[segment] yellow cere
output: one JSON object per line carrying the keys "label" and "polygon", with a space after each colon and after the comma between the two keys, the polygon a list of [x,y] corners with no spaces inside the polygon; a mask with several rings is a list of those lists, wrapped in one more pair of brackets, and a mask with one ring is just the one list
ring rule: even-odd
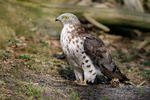
{"label": "yellow cere", "polygon": [[65,19],[68,20],[70,18],[67,16],[65,16]]}

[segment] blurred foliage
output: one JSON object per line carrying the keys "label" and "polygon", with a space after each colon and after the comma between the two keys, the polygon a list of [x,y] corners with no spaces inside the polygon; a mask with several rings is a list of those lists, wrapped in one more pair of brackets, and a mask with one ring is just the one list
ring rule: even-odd
{"label": "blurred foliage", "polygon": [[[0,35],[1,33],[0,42],[0,48],[5,47],[6,42],[11,39],[11,38],[16,36],[18,37],[22,36],[29,37],[33,38],[35,36],[31,34],[41,34],[57,36],[58,34],[58,30],[55,29],[59,27],[56,25],[56,26],[54,25],[55,21],[55,11],[50,11],[47,9],[46,8],[44,9],[40,7],[34,7],[34,5],[21,5],[18,1],[18,3],[12,0],[7,0],[3,1],[1,0],[0,3]],[[28,1],[30,0],[26,0],[24,1]],[[20,0],[23,1],[25,0]]]}
{"label": "blurred foliage", "polygon": [[[74,90],[70,92],[66,92],[66,88],[76,88],[81,89],[81,87],[77,86],[71,84],[75,79],[72,68],[65,62],[67,61],[57,59],[52,57],[52,55],[58,53],[62,53],[60,48],[59,38],[60,28],[61,24],[57,24],[55,21],[56,16],[60,13],[58,9],[51,10],[50,8],[43,7],[38,5],[38,3],[51,3],[76,4],[82,0],[0,0],[0,63],[0,99],[9,100],[7,99],[22,100],[40,100],[43,90],[44,90],[43,86],[52,91],[49,93],[55,93],[49,96],[50,100],[55,100],[54,98],[58,97],[62,98],[62,96],[72,100],[79,100],[81,97],[81,92]],[[92,25],[84,19],[80,19],[85,27],[87,28],[90,33],[96,33],[100,34],[103,38],[102,39],[106,45],[109,50],[113,52],[112,56],[114,60],[121,70],[124,73],[128,76],[130,80],[136,83],[140,83],[141,81],[146,80],[146,84],[149,84],[150,76],[150,71],[149,50],[150,45],[144,45],[145,48],[137,49],[137,48],[145,39],[145,37],[149,37],[149,32],[139,32],[134,38],[129,36],[124,36],[124,31],[119,31],[120,27],[117,27],[118,34],[114,31],[111,32],[118,35],[112,35],[111,33],[107,33],[103,32],[97,28]],[[110,4],[115,5],[118,1],[120,6],[122,0],[91,0],[95,2],[89,6],[93,6],[100,2],[107,2],[111,8]],[[90,93],[88,94],[84,91],[82,92],[89,97],[95,97],[96,90],[94,85],[93,92],[87,91]],[[141,90],[137,93],[140,95],[146,93],[145,90]],[[108,100],[109,97],[102,96],[101,100]],[[71,82],[59,82],[59,79],[65,81],[73,81]],[[134,34],[132,30],[129,34]],[[145,2],[150,2],[149,0],[145,0]],[[91,84],[89,88],[93,87]],[[31,80],[34,84],[30,83]],[[113,1],[115,3],[109,3]],[[112,7],[118,7],[117,5]],[[142,35],[145,33],[147,35]],[[99,90],[100,89],[98,85]]]}

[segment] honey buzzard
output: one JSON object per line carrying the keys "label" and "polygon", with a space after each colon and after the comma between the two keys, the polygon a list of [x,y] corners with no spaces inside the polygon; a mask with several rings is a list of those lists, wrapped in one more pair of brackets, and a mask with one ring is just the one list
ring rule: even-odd
{"label": "honey buzzard", "polygon": [[63,13],[65,14],[61,14],[58,18],[57,16],[56,21],[61,21],[63,24],[63,28],[61,33],[60,40],[61,46],[63,51],[66,56],[68,62],[72,67],[75,74],[76,80],[82,84],[86,84],[87,81],[93,83],[96,77],[96,75],[101,73],[110,79],[117,78],[121,81],[127,81],[128,79],[126,76],[121,73],[119,69],[116,65],[112,60],[112,58],[110,54],[106,48],[102,40],[86,32],[84,28],[82,27],[80,22],[77,17],[73,14],[69,13]]}

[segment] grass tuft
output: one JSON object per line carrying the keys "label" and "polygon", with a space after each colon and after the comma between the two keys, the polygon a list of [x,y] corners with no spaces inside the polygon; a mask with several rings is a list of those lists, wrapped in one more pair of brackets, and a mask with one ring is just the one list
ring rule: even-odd
{"label": "grass tuft", "polygon": [[126,58],[121,60],[120,62],[122,63],[126,63],[129,62],[135,58],[135,55],[130,55],[126,56]]}
{"label": "grass tuft", "polygon": [[143,95],[145,91],[142,89],[138,92],[139,95]]}
{"label": "grass tuft", "polygon": [[108,98],[106,97],[104,97],[99,100],[108,100]]}
{"label": "grass tuft", "polygon": [[28,86],[27,84],[27,89],[25,93],[27,97],[32,97],[40,100],[42,91],[44,90],[44,88],[38,87],[36,87],[31,84],[29,84]]}
{"label": "grass tuft", "polygon": [[5,60],[7,60],[9,57],[9,55],[3,52],[0,52],[0,59]]}
{"label": "grass tuft", "polygon": [[149,70],[144,69],[140,71],[139,74],[143,76],[148,79],[150,79],[150,70]]}
{"label": "grass tuft", "polygon": [[57,93],[58,95],[62,93],[63,92],[59,89],[57,89],[56,91],[56,95]]}
{"label": "grass tuft", "polygon": [[35,60],[33,58],[27,55],[20,55],[15,57],[17,58],[15,59],[22,59],[26,61],[33,60]]}
{"label": "grass tuft", "polygon": [[74,93],[69,94],[69,97],[73,100],[79,100],[79,94],[76,92],[72,92]]}

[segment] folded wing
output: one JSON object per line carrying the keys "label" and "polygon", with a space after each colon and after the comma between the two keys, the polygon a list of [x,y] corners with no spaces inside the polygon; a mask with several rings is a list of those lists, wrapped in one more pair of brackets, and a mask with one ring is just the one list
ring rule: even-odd
{"label": "folded wing", "polygon": [[121,82],[130,80],[127,77],[121,73],[119,69],[116,65],[112,60],[112,58],[110,54],[106,48],[103,42],[98,38],[92,35],[88,34],[87,34],[83,37],[85,37],[84,46],[85,53],[88,55],[93,62],[93,64],[99,68],[102,73],[110,79],[114,78],[118,78]]}

